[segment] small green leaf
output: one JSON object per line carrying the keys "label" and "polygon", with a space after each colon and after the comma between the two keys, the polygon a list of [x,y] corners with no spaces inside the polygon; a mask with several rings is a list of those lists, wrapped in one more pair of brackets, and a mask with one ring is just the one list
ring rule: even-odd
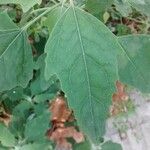
{"label": "small green leaf", "polygon": [[34,101],[37,102],[43,102],[44,101],[53,99],[56,95],[57,91],[55,94],[50,92],[45,92],[47,93],[37,95],[34,97]]}
{"label": "small green leaf", "polygon": [[122,146],[121,145],[117,143],[113,143],[112,141],[108,141],[106,142],[101,146],[101,150],[122,150]]}
{"label": "small green leaf", "polygon": [[150,75],[150,36],[146,35],[129,35],[131,36],[127,36],[119,37],[118,40],[122,47],[122,51],[118,58],[119,76],[121,81],[128,84],[133,86],[139,89],[143,92],[150,92],[150,79],[149,81]]}
{"label": "small green leaf", "polygon": [[24,132],[25,125],[27,117],[30,115],[30,109],[32,108],[32,104],[29,102],[24,100],[22,101],[18,104],[16,106],[13,110],[12,115],[12,119],[9,127],[12,133],[16,136],[22,137]]}
{"label": "small green leaf", "polygon": [[137,10],[138,11],[139,11],[144,14],[148,16],[150,16],[150,8],[149,10],[150,6],[150,1],[148,0],[120,0],[122,1],[118,0],[114,0],[114,4],[116,5],[116,9],[124,16],[126,17],[130,14],[128,13],[132,13],[132,9],[131,6]]}
{"label": "small green leaf", "polygon": [[88,11],[89,12],[94,15],[99,19],[103,20],[103,15],[108,8],[112,5],[113,1],[114,0],[87,0],[86,5],[85,3],[85,7]]}
{"label": "small green leaf", "polygon": [[126,35],[131,33],[131,29],[127,26],[123,24],[117,24],[116,26],[117,36],[119,36]]}
{"label": "small green leaf", "polygon": [[54,9],[48,14],[46,19],[43,23],[43,25],[47,26],[50,33],[51,33],[52,30],[59,18],[62,14],[63,13],[65,8],[59,7],[58,7]]}
{"label": "small green leaf", "polygon": [[29,112],[28,112],[31,107],[32,109],[32,103],[28,101],[24,100],[23,100],[17,105],[16,106],[13,110],[13,116],[17,116],[17,117],[26,119],[26,117],[27,117]]}
{"label": "small green leaf", "polygon": [[8,91],[7,94],[8,98],[12,101],[16,101],[23,98],[24,94],[23,92],[23,88],[21,87],[17,87],[13,89]]}
{"label": "small green leaf", "polygon": [[9,149],[5,147],[0,144],[0,150],[7,150]]}
{"label": "small green leaf", "polygon": [[105,12],[107,8],[111,6],[113,2],[113,0],[104,0],[106,1],[102,0],[87,0],[86,5],[85,4],[86,10],[87,8],[89,12],[93,14],[96,14],[100,12]]}
{"label": "small green leaf", "polygon": [[39,4],[43,1],[41,0],[0,0],[0,4],[11,4],[12,3],[21,5],[22,8],[24,12],[26,12],[32,7],[36,4],[38,3]]}
{"label": "small green leaf", "polygon": [[23,29],[18,28],[11,20],[6,13],[0,13],[0,23],[1,21],[0,28],[0,92],[7,90],[9,90],[17,86],[19,86],[26,87],[29,81],[32,77],[32,55],[31,48],[28,42],[28,38],[26,32],[23,31]]}
{"label": "small green leaf", "polygon": [[104,24],[105,23],[106,23],[110,17],[110,14],[106,11],[103,15]]}
{"label": "small green leaf", "polygon": [[28,141],[32,141],[44,139],[46,138],[46,132],[49,128],[50,117],[50,113],[46,111],[44,113],[39,116],[36,117],[30,120],[28,120],[28,121],[25,128],[25,137],[26,137]]}
{"label": "small green leaf", "polygon": [[[38,69],[38,72],[34,75],[36,76],[35,80],[32,81],[30,87],[32,95],[37,95],[38,93],[38,95],[42,94],[42,96],[45,96],[43,98],[46,96],[46,97],[48,96],[52,96],[48,94],[54,94],[55,93],[56,95],[56,92],[53,93],[53,91],[56,91],[55,89],[57,89],[58,91],[59,87],[59,82],[56,80],[58,80],[55,76],[51,77],[47,82],[44,75],[45,67],[45,59],[46,55],[45,54],[41,54],[43,55],[40,55],[34,66],[37,71]],[[41,95],[40,97],[42,98]],[[45,91],[46,93],[44,93]],[[43,94],[47,94],[45,95]]]}
{"label": "small green leaf", "polygon": [[0,124],[0,141],[3,146],[10,147],[14,146],[16,141],[15,142],[15,138],[11,133],[4,125]]}
{"label": "small green leaf", "polygon": [[105,121],[107,118],[109,107],[111,103],[111,98],[112,94],[115,90],[114,83],[118,79],[117,72],[117,67],[116,52],[120,49],[113,34],[109,30],[106,26],[105,26],[98,20],[94,17],[87,13],[77,8],[71,7],[67,9],[67,10],[58,22],[51,34],[51,35],[47,42],[45,50],[47,54],[46,60],[45,75],[48,80],[52,76],[50,75],[56,74],[61,81],[62,87],[68,98],[69,105],[73,109],[79,125],[81,128],[88,136],[93,142],[99,143],[99,138],[104,134],[105,130]]}
{"label": "small green leaf", "polygon": [[91,146],[90,142],[86,140],[87,141],[77,144],[74,145],[73,150],[91,150]]}

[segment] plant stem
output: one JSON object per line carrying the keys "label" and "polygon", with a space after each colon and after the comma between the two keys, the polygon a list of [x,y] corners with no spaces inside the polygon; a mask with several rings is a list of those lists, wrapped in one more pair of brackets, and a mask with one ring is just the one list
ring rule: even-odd
{"label": "plant stem", "polygon": [[56,4],[58,3],[54,0],[51,0],[51,3],[52,1],[55,5]]}
{"label": "plant stem", "polygon": [[132,21],[134,21],[141,24],[146,24],[144,22],[136,19],[134,18],[128,17],[126,18]]}
{"label": "plant stem", "polygon": [[34,11],[31,13],[38,12],[44,10],[46,10],[38,16],[28,23],[23,27],[22,26],[22,30],[25,30],[33,24],[43,16],[45,15],[52,10],[60,5],[60,4],[61,3],[57,4],[51,7],[46,8],[42,8]]}
{"label": "plant stem", "polygon": [[62,15],[64,5],[66,1],[67,0],[63,0],[61,6],[61,11],[60,11]]}
{"label": "plant stem", "polygon": [[[43,7],[45,8],[40,8],[32,11],[30,14],[36,13],[50,9],[52,7]],[[55,6],[55,5],[54,4],[54,6]]]}

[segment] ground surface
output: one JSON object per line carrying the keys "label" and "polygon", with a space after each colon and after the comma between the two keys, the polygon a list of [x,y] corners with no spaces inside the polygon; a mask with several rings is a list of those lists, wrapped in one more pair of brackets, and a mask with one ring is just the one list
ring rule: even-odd
{"label": "ground surface", "polygon": [[[123,150],[150,150],[150,141],[149,143],[150,135],[150,97],[148,96],[143,96],[140,92],[134,91],[133,91],[130,93],[130,97],[133,101],[136,107],[134,112],[127,116],[119,119],[118,118],[116,119],[112,118],[108,120],[107,131],[105,136],[113,141],[121,144],[123,148]],[[119,127],[114,127],[114,123],[119,125],[117,126]]]}

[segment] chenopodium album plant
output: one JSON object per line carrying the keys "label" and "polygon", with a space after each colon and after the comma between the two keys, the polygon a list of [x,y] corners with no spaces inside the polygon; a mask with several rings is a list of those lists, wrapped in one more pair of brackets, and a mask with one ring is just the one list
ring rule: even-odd
{"label": "chenopodium album plant", "polygon": [[[59,15],[53,16],[55,21],[53,28],[51,24],[46,24],[51,31],[45,47],[45,54],[41,54],[45,67],[41,69],[45,79],[41,79],[44,83],[51,84],[51,79],[55,74],[61,83],[61,88],[66,94],[68,105],[73,111],[79,127],[82,132],[86,135],[89,141],[95,145],[99,144],[105,132],[105,124],[107,117],[108,119],[109,108],[111,104],[112,95],[115,91],[115,82],[119,80],[126,84],[130,85],[144,92],[150,92],[150,41],[150,35],[129,35],[120,37],[116,37],[103,23],[89,13],[75,5],[73,1],[63,4],[56,4],[52,6],[35,10],[30,12],[29,8],[40,1],[36,0],[32,1],[1,0],[0,4],[14,3],[22,5],[25,14],[29,9],[29,14],[37,12],[39,15],[22,26],[17,26],[8,15],[6,11],[0,12],[0,92],[4,93],[16,87],[21,87],[26,88],[33,76],[33,69],[35,69],[32,54],[31,45],[28,40],[28,30],[31,26],[45,15],[51,17],[51,12],[55,9],[59,9]],[[7,128],[0,124],[0,140],[3,146],[13,147],[15,144],[13,136],[7,129],[8,134],[7,136],[3,133]],[[49,122],[49,114],[45,114],[34,120],[32,126],[27,125],[28,130],[24,131],[26,135],[32,131],[29,128],[35,129],[37,122],[38,124],[38,128],[48,128],[48,126],[42,126],[42,122]],[[26,110],[30,104],[24,104],[22,109]],[[30,138],[34,140],[33,136],[28,138]]]}

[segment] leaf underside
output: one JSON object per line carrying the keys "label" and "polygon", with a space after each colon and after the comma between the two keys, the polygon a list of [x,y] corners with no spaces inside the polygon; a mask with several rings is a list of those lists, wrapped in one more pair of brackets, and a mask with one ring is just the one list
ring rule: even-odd
{"label": "leaf underside", "polygon": [[73,109],[79,125],[84,132],[94,143],[99,143],[99,138],[104,134],[105,130],[105,121],[107,117],[109,107],[111,103],[111,96],[115,89],[114,83],[118,78],[117,74],[116,55],[116,51],[120,49],[117,44],[113,34],[99,21],[94,17],[83,11],[77,8],[69,7],[58,22],[54,28],[48,41],[45,48],[45,52],[47,53],[46,62],[45,75],[48,80],[52,74],[56,74],[61,81],[62,87],[66,94],[68,98],[68,102],[71,108]]}

